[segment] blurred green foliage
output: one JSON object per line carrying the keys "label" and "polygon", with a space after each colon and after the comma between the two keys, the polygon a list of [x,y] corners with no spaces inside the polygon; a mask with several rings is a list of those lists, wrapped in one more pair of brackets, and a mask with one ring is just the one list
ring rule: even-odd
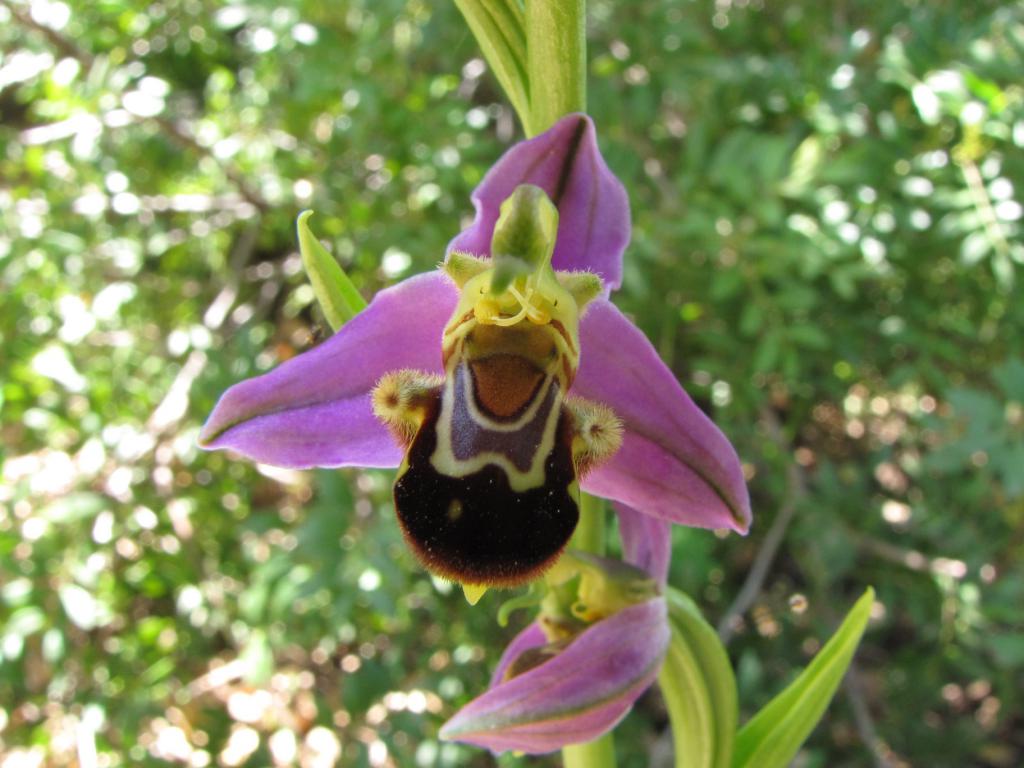
{"label": "blurred green foliage", "polygon": [[[307,348],[328,333],[304,281],[293,233],[296,213],[314,207],[317,230],[364,294],[434,265],[471,210],[467,195],[517,131],[454,6],[415,0],[261,2],[0,0],[0,462],[0,752],[15,765],[493,765],[490,755],[435,740],[438,724],[484,685],[509,633],[492,620],[501,596],[488,595],[477,609],[415,567],[391,518],[388,472],[283,472],[196,450],[196,430],[224,388]],[[1024,761],[1024,309],[1020,294],[1024,171],[1024,5],[1018,2],[767,3],[763,2],[591,2],[589,101],[608,162],[630,189],[635,229],[619,304],[636,318],[696,398],[735,442],[749,469],[756,521],[748,539],[677,529],[672,577],[715,620],[725,617],[772,525],[788,509],[796,513],[752,609],[728,623],[745,720],[804,665],[856,594],[872,583],[879,594],[849,696],[838,699],[801,754],[800,766],[1015,766]],[[662,765],[669,747],[663,703],[650,692],[618,731],[624,766]],[[553,763],[503,757],[501,765]]]}

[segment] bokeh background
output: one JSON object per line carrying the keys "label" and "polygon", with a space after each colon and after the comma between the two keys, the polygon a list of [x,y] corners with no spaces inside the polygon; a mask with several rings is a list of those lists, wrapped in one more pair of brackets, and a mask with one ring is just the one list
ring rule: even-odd
{"label": "bokeh background", "polygon": [[[361,0],[215,3],[208,0],[0,0],[0,473],[0,766],[554,766],[554,759],[500,758],[435,739],[439,724],[484,685],[504,643],[527,616],[498,628],[494,593],[475,608],[414,565],[392,518],[387,471],[280,471],[195,448],[197,429],[224,388],[311,347],[328,334],[302,273],[292,227],[301,209],[365,295],[436,264],[471,210],[468,193],[517,134],[517,125],[452,4],[422,0]],[[1024,763],[1024,323],[1021,226],[1024,179],[1024,5],[1018,2],[591,1],[588,96],[607,161],[628,187],[635,223],[619,305],[637,320],[695,398],[735,442],[748,470],[756,520],[748,538],[677,528],[671,580],[693,596],[729,640],[746,718],[804,666],[866,584],[878,590],[872,622],[849,680],[795,763],[800,766],[1018,766]],[[650,691],[623,724],[618,741],[623,766],[664,766],[672,750],[662,701]]]}

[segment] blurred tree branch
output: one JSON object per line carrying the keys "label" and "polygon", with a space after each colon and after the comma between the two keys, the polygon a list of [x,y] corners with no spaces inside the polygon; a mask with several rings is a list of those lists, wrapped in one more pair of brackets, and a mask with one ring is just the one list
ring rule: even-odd
{"label": "blurred tree branch", "polygon": [[[790,458],[786,471],[786,489],[781,506],[759,549],[740,591],[720,620],[717,629],[723,643],[728,644],[735,633],[739,620],[752,606],[762,591],[767,576],[799,505],[807,495],[807,485],[802,469]],[[769,407],[761,411],[761,420],[766,426],[769,439],[778,446],[783,456],[792,457],[792,449],[782,432],[782,426],[776,414]]]}

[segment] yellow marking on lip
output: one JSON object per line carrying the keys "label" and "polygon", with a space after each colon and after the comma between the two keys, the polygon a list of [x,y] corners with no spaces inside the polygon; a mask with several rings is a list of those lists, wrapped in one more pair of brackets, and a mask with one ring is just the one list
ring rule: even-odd
{"label": "yellow marking on lip", "polygon": [[[472,382],[468,372],[456,369],[447,377],[440,400],[441,408],[436,424],[436,446],[429,460],[436,471],[450,477],[464,477],[480,470],[490,464],[499,467],[505,474],[513,491],[519,493],[542,486],[545,481],[545,461],[556,441],[563,398],[556,381],[548,377],[546,385],[542,385],[532,403],[518,420],[514,423],[493,421],[476,411],[471,393]],[[541,406],[550,405],[545,415],[539,443],[532,447],[530,467],[524,471],[517,467],[507,455],[495,450],[483,450],[468,458],[458,458],[455,453],[454,442],[456,437],[453,422],[455,407],[455,376],[465,376],[466,396],[464,402],[468,404],[472,420],[480,429],[508,433],[513,440],[514,435],[536,416]],[[550,387],[555,387],[554,397],[549,402],[547,393]]]}

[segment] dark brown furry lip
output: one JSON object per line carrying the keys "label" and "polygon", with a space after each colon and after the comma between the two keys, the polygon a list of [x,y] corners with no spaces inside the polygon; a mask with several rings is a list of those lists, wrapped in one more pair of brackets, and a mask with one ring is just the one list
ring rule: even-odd
{"label": "dark brown furry lip", "polygon": [[[405,469],[394,483],[395,510],[408,545],[428,570],[452,581],[501,587],[516,586],[540,576],[558,557],[574,532],[580,512],[570,490],[575,477],[571,453],[571,428],[568,417],[561,415],[557,441],[545,461],[545,480],[542,485],[522,492],[513,492],[502,468],[491,464],[461,478],[440,474],[429,461],[436,445],[436,425],[440,409],[438,396],[410,448]],[[457,513],[450,513],[457,502]]]}

